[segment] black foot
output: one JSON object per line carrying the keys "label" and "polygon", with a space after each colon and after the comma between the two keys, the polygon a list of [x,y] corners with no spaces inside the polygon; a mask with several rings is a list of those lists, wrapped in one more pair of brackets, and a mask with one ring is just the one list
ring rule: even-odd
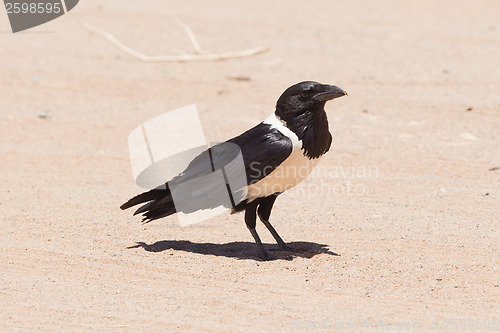
{"label": "black foot", "polygon": [[259,255],[262,259],[264,261],[266,261],[272,259],[272,258],[269,253],[264,247],[255,229],[251,228],[249,228],[250,231],[255,240]]}
{"label": "black foot", "polygon": [[295,249],[296,248],[290,246],[285,243],[278,243],[278,247],[277,249],[273,249],[270,251],[276,251],[293,252],[298,252],[301,250]]}
{"label": "black foot", "polygon": [[278,246],[279,250],[284,251],[293,252],[297,251],[296,249],[290,246],[283,242],[282,244],[278,244]]}
{"label": "black foot", "polygon": [[267,250],[263,249],[263,251],[260,249],[258,249],[259,255],[263,261],[268,261],[273,259],[273,258]]}

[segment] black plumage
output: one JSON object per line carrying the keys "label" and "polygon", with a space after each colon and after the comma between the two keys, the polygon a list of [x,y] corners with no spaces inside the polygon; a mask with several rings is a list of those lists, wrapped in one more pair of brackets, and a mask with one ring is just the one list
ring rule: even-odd
{"label": "black plumage", "polygon": [[[310,81],[305,81],[292,86],[285,91],[278,100],[275,113],[263,122],[240,135],[205,151],[192,160],[183,172],[165,184],[161,185],[157,188],[141,194],[124,203],[120,208],[125,209],[145,202],[134,214],[143,214],[144,223],[177,213],[170,188],[176,185],[198,180],[216,170],[223,168],[231,176],[237,177],[239,172],[245,172],[247,183],[246,191],[239,191],[240,197],[231,200],[232,213],[245,210],[245,222],[256,242],[260,256],[264,259],[269,259],[269,254],[263,246],[255,229],[257,215],[276,240],[280,249],[289,249],[269,222],[270,213],[278,195],[302,179],[290,181],[290,175],[285,174],[282,179],[277,176],[278,172],[293,166],[302,167],[298,164],[318,159],[331,148],[332,137],[328,129],[328,122],[324,108],[326,101],[346,95],[345,91],[337,87]],[[189,207],[184,207],[182,211],[188,213],[203,209],[215,208],[220,205],[218,192],[227,190],[209,182],[198,185],[195,193],[185,193],[185,200],[189,200]],[[225,168],[240,151],[244,162],[244,170]],[[269,191],[272,185],[277,185],[275,190]],[[287,168],[279,169],[287,164]]]}

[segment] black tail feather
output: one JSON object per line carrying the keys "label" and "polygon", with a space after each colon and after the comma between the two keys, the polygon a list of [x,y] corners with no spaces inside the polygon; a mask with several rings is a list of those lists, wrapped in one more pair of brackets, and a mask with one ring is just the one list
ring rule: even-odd
{"label": "black tail feather", "polygon": [[144,216],[142,221],[143,223],[147,223],[160,218],[168,216],[172,214],[176,213],[176,211],[173,201],[171,206],[164,205],[153,210],[148,211],[142,215]]}
{"label": "black tail feather", "polygon": [[151,208],[156,202],[156,200],[153,200],[151,201],[137,209],[134,213],[133,216],[143,213]]}
{"label": "black tail feather", "polygon": [[120,207],[123,210],[142,203],[146,203],[135,211],[134,215],[143,214],[143,223],[147,223],[153,220],[161,218],[175,213],[176,211],[168,185],[166,188],[157,188],[141,194],[129,200]]}
{"label": "black tail feather", "polygon": [[164,197],[170,195],[170,191],[168,187],[167,187],[163,189],[156,188],[138,195],[132,198],[125,203],[120,206],[121,209],[124,210],[141,203],[148,202],[152,200],[159,199]]}

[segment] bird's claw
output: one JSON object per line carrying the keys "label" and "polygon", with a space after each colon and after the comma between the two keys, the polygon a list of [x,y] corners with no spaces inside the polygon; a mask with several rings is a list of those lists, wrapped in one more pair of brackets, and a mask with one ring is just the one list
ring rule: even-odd
{"label": "bird's claw", "polygon": [[298,251],[296,249],[290,246],[285,243],[280,243],[282,244],[278,244],[278,249],[281,251],[294,252]]}
{"label": "bird's claw", "polygon": [[274,258],[272,258],[272,257],[267,250],[263,250],[265,251],[259,251],[259,254],[263,262],[264,261],[268,261]]}

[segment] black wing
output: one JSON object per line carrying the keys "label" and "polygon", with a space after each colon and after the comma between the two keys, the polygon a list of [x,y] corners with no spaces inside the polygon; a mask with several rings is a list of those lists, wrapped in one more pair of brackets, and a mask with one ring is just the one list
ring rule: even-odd
{"label": "black wing", "polygon": [[[137,196],[121,206],[122,210],[144,202],[149,202],[137,210],[135,214],[144,213],[145,219],[149,221],[175,213],[176,209],[185,213],[189,213],[202,209],[214,208],[221,205],[220,198],[226,196],[230,187],[220,186],[220,182],[214,181],[214,171],[223,168],[226,184],[228,179],[244,179],[246,174],[246,185],[255,183],[266,176],[278,167],[291,153],[293,148],[291,140],[269,124],[260,123],[260,124],[238,136],[224,143],[218,144],[203,152],[191,161],[184,171],[166,184]],[[243,166],[232,163],[240,152],[243,159]],[[245,198],[231,198],[232,209]],[[240,189],[231,187],[233,194]],[[179,202],[188,203],[188,205],[178,205]],[[174,197],[176,201],[176,206],[173,205]]]}
{"label": "black wing", "polygon": [[288,158],[292,151],[293,147],[292,141],[278,130],[272,127],[268,124],[261,123],[241,135],[227,141],[235,144],[240,147],[245,165],[247,177],[247,184],[253,184],[266,176],[278,167],[282,162]]}

